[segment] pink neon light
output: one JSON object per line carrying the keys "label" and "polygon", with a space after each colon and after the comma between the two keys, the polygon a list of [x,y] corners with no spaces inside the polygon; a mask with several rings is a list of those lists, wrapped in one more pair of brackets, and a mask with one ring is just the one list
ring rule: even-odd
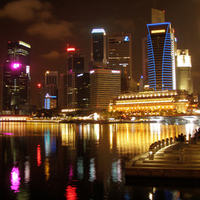
{"label": "pink neon light", "polygon": [[73,51],[75,51],[75,48],[67,48],[67,50],[68,52]]}
{"label": "pink neon light", "polygon": [[13,63],[12,67],[15,69],[16,69],[20,67],[20,64],[18,63]]}
{"label": "pink neon light", "polygon": [[1,133],[4,135],[15,135],[12,133]]}
{"label": "pink neon light", "polygon": [[21,177],[20,179],[20,173],[18,167],[13,167],[11,173],[11,190],[14,190],[15,194],[17,192],[19,192],[20,181]]}

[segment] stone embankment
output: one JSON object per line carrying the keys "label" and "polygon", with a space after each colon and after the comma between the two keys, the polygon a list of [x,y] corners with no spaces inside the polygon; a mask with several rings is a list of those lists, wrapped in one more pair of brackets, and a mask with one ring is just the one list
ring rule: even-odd
{"label": "stone embankment", "polygon": [[134,158],[127,163],[125,167],[125,176],[142,177],[146,177],[169,178],[196,178],[194,179],[200,178],[200,138],[191,138],[191,136],[187,142],[184,138],[178,138],[180,139],[175,138],[174,141],[172,138],[156,142],[151,145],[148,152]]}

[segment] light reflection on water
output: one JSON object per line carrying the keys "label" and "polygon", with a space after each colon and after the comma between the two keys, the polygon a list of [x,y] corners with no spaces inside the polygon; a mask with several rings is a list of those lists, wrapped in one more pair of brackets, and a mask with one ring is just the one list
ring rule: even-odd
{"label": "light reflection on water", "polygon": [[[0,179],[2,176],[3,185],[0,185],[0,195],[6,198],[11,196],[14,200],[26,194],[27,199],[32,199],[38,195],[52,199],[76,199],[82,199],[83,195],[88,199],[128,199],[137,198],[142,199],[141,195],[149,199],[154,199],[158,190],[160,191],[159,186],[148,188],[143,186],[139,187],[137,184],[132,186],[126,185],[124,174],[124,163],[135,156],[147,151],[151,143],[163,139],[176,136],[183,132],[189,139],[189,134],[193,134],[198,125],[190,123],[185,125],[164,125],[160,123],[136,123],[114,124],[82,124],[78,125],[74,124],[31,123],[19,122],[0,122],[0,133],[13,133],[11,134],[1,134],[0,137],[0,162],[3,163],[0,167]],[[162,191],[167,195],[172,194],[173,199],[180,190],[171,189],[167,191],[165,187]],[[14,161],[18,161],[18,168],[13,167]],[[11,181],[7,181],[10,175]]]}
{"label": "light reflection on water", "polygon": [[15,193],[18,192],[19,192],[20,180],[21,179],[20,176],[19,168],[14,166],[12,169],[11,174],[11,191],[12,189]]}

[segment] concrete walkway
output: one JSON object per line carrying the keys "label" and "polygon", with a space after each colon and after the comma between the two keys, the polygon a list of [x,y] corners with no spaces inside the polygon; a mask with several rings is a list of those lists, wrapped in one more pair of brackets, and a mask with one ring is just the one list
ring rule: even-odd
{"label": "concrete walkway", "polygon": [[195,139],[190,139],[190,141],[182,142],[177,142],[171,145],[161,149],[156,152],[153,159],[149,159],[149,151],[134,158],[127,163],[125,167],[125,176],[144,177],[157,177],[164,178],[162,177],[175,178],[200,178],[200,138]]}

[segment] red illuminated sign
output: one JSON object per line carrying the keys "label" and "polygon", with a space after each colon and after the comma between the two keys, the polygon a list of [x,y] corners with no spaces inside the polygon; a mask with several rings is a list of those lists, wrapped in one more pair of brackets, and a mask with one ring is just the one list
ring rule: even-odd
{"label": "red illuminated sign", "polygon": [[41,88],[41,84],[39,84],[41,83],[37,84],[38,88]]}
{"label": "red illuminated sign", "polygon": [[75,48],[71,47],[66,49],[68,50],[66,51],[70,52],[75,51]]}

